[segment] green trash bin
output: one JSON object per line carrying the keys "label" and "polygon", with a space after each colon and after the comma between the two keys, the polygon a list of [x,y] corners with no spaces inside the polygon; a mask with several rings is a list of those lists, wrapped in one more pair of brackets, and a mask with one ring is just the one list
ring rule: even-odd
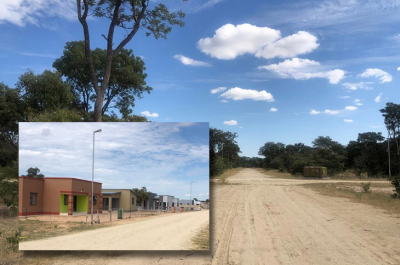
{"label": "green trash bin", "polygon": [[118,209],[118,219],[122,219],[122,209]]}

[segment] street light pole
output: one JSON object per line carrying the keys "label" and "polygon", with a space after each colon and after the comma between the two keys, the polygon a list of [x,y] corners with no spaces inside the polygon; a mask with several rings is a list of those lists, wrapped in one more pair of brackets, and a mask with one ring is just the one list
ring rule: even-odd
{"label": "street light pole", "polygon": [[92,165],[92,184],[91,201],[91,225],[93,225],[93,196],[93,191],[94,175],[94,155],[95,139],[95,133],[100,132],[103,130],[99,129],[95,131],[93,131],[93,148]]}
{"label": "street light pole", "polygon": [[190,210],[191,212],[192,200],[191,201],[192,194],[192,183],[195,181],[191,181],[190,184]]}

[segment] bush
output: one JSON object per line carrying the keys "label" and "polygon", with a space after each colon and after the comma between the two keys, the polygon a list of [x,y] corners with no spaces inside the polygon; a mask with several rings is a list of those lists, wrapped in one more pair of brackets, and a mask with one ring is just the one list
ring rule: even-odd
{"label": "bush", "polygon": [[394,198],[400,198],[400,177],[398,176],[393,177],[393,175],[389,180],[394,187],[396,189],[392,190],[396,193],[392,194],[393,199]]}
{"label": "bush", "polygon": [[363,189],[365,193],[367,193],[371,192],[370,185],[371,187],[371,183],[369,182],[367,183],[361,183]]}

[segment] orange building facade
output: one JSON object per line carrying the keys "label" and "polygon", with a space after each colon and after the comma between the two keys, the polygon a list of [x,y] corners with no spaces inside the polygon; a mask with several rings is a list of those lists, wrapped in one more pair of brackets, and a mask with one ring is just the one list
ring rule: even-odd
{"label": "orange building facade", "polygon": [[[92,182],[85,180],[73,178],[58,178],[46,177],[42,179],[20,176],[19,179],[19,216],[44,214],[61,215],[59,214],[72,215],[78,213],[91,213],[91,200]],[[103,206],[103,200],[101,191],[102,187],[102,183],[94,182],[93,187],[93,212],[97,214],[97,210],[102,214]]]}

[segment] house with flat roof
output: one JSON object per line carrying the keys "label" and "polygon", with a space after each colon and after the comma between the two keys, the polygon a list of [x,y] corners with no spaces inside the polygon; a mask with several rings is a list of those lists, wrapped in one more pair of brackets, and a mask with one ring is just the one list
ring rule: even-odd
{"label": "house with flat roof", "polygon": [[[23,176],[19,176],[19,216],[44,214],[61,215],[59,214],[71,215],[79,213],[91,214],[92,183],[91,181],[73,178],[46,177],[42,179]],[[102,196],[101,191],[102,183],[94,182],[93,185],[93,212],[97,212],[102,213]]]}
{"label": "house with flat roof", "polygon": [[103,210],[110,211],[113,209],[122,209],[125,211],[136,211],[137,209],[137,197],[135,193],[130,189],[102,189],[103,201]]}

